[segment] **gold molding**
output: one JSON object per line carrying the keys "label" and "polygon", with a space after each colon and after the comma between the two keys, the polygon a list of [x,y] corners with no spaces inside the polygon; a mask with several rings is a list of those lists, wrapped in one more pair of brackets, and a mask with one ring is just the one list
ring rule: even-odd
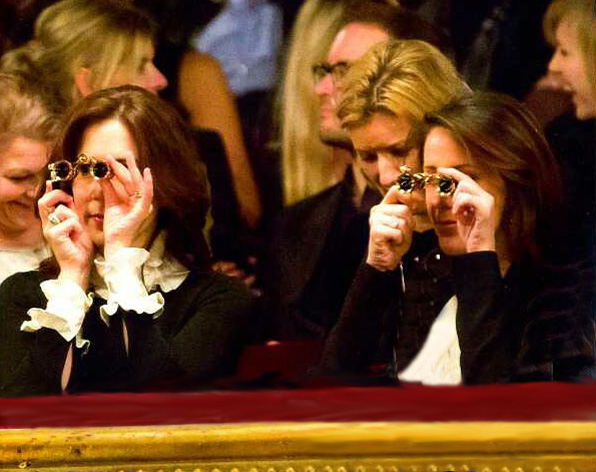
{"label": "gold molding", "polygon": [[508,423],[422,423],[275,423],[56,429],[20,429],[0,431],[0,470],[147,472],[441,472],[596,472],[596,422]]}

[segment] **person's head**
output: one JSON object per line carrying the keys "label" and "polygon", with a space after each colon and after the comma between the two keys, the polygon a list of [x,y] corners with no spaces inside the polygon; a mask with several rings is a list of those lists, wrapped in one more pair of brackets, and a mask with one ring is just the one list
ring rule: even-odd
{"label": "person's head", "polygon": [[[343,84],[343,95],[338,111],[338,115],[343,127],[347,130],[354,146],[359,164],[369,179],[384,189],[389,188],[396,180],[402,165],[408,165],[415,173],[421,169],[418,146],[410,132],[421,124],[425,113],[439,109],[458,95],[469,92],[467,88],[460,79],[454,66],[437,48],[425,42],[414,40],[397,40],[377,45],[350,69]],[[419,191],[412,194],[411,204],[418,232],[431,228],[426,212],[423,193]]]}
{"label": "person's head", "polygon": [[[156,93],[167,85],[166,79],[153,64],[154,49],[153,42],[155,27],[151,20],[127,2],[115,0],[63,0],[45,9],[36,21],[34,41],[24,47],[37,72],[42,75],[47,90],[56,97],[62,107],[66,108],[79,98],[100,89],[126,84],[138,85],[152,92]],[[11,54],[18,55],[19,49]]]}
{"label": "person's head", "polygon": [[[152,220],[143,224],[149,234],[145,238],[149,242],[156,233],[163,229],[167,230],[166,249],[182,263],[188,266],[206,267],[209,257],[207,245],[202,232],[210,202],[209,191],[205,170],[199,161],[193,135],[177,112],[163,100],[139,87],[127,85],[103,90],[85,97],[74,106],[52,156],[53,162],[64,159],[74,164],[82,153],[99,160],[110,154],[117,160],[124,160],[127,153],[133,153],[140,171],[148,167],[152,173],[154,189]],[[76,175],[73,184],[73,196],[77,213],[90,232],[93,241],[99,248],[103,243],[102,219],[104,206],[103,193],[100,184],[90,176]]]}
{"label": "person's head", "polygon": [[566,90],[571,93],[575,108],[576,115],[580,120],[596,117],[596,23],[595,0],[555,0],[550,5],[545,15],[543,23],[544,34],[548,41],[555,49],[553,56],[549,64],[549,71],[558,75],[563,82]]}
{"label": "person's head", "polygon": [[[486,191],[494,197],[497,251],[499,258],[511,262],[526,254],[537,257],[540,253],[540,246],[549,235],[539,233],[548,228],[549,217],[556,220],[561,197],[561,186],[558,166],[534,116],[518,101],[505,95],[490,93],[475,93],[455,100],[437,112],[427,114],[425,121],[428,130],[423,149],[424,172],[433,174],[441,167],[456,168],[473,179]],[[439,195],[435,185],[426,185],[426,202],[429,214],[436,230],[441,248],[448,254],[465,253],[465,246],[457,231],[451,209],[453,197]],[[544,237],[544,241],[537,240]]]}
{"label": "person's head", "polygon": [[49,149],[57,131],[57,118],[48,111],[48,107],[41,97],[38,91],[22,78],[16,75],[0,74],[0,170],[0,228],[4,237],[18,235],[31,228],[36,226],[35,206],[37,193],[42,183],[49,156]]}
{"label": "person's head", "polygon": [[320,101],[320,135],[323,142],[331,145],[351,147],[349,138],[337,118],[337,107],[341,97],[341,82],[349,67],[375,45],[390,39],[419,39],[443,48],[447,48],[445,39],[438,31],[413,13],[387,2],[372,2],[354,2],[346,9],[344,17],[345,25],[337,34],[328,52],[327,59],[321,67],[313,69],[315,81],[315,91]]}

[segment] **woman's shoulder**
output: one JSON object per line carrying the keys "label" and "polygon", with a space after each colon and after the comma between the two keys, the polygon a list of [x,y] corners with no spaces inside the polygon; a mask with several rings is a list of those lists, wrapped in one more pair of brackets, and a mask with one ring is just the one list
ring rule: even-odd
{"label": "woman's shoulder", "polygon": [[255,302],[256,296],[240,281],[220,273],[208,270],[191,270],[188,276],[182,285],[176,290],[177,296],[200,301],[219,302],[227,304],[251,305]]}

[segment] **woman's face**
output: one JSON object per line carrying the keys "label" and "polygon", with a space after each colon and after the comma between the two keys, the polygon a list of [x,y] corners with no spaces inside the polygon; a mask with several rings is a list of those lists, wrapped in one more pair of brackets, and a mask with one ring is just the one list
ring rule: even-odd
{"label": "woman's face", "polygon": [[[494,227],[499,228],[501,221],[506,195],[504,182],[498,175],[490,173],[486,170],[474,164],[465,149],[461,147],[448,130],[440,127],[435,127],[429,132],[424,145],[424,172],[432,174],[437,172],[438,168],[455,168],[472,178],[483,189],[494,197],[495,207],[493,214],[495,219]],[[426,202],[427,210],[439,240],[440,247],[447,254],[455,255],[466,253],[466,246],[458,232],[455,218],[452,212],[452,197],[440,196],[435,185],[426,185]]]}
{"label": "woman's face", "polygon": [[[113,156],[117,161],[124,162],[126,155],[131,153],[138,162],[137,147],[129,131],[119,120],[109,119],[89,126],[84,133],[79,152],[99,160],[109,155]],[[103,192],[99,182],[91,176],[83,176],[79,174],[73,181],[73,193],[75,208],[80,220],[88,230],[91,238],[96,247],[103,247],[104,241],[103,227],[104,199]]]}
{"label": "woman's face", "polygon": [[549,71],[557,75],[564,84],[564,89],[571,94],[575,109],[577,119],[587,119],[596,116],[596,85],[590,83],[585,63],[578,40],[577,20],[568,16],[560,21],[555,32],[555,51],[549,65]]}
{"label": "woman's face", "polygon": [[0,148],[0,228],[5,235],[18,234],[38,224],[38,220],[35,214],[36,199],[40,186],[43,182],[48,158],[49,145],[45,142],[36,141],[22,137],[16,137]]}
{"label": "woman's face", "polygon": [[118,66],[108,85],[110,87],[114,87],[122,85],[137,85],[155,94],[166,87],[168,83],[164,75],[158,70],[153,61],[155,53],[153,44],[150,40],[142,41],[141,50],[139,56],[139,60],[133,64],[128,63],[124,65]]}

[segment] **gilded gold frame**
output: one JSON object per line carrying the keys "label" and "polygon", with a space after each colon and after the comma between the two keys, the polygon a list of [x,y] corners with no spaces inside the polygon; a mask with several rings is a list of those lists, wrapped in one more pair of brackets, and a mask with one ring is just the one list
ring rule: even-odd
{"label": "gilded gold frame", "polygon": [[508,423],[473,422],[467,423],[311,423],[266,423],[175,426],[48,429],[20,429],[0,431],[0,470],[147,472],[344,472],[435,472],[459,471],[496,472],[596,472],[596,422]]}

